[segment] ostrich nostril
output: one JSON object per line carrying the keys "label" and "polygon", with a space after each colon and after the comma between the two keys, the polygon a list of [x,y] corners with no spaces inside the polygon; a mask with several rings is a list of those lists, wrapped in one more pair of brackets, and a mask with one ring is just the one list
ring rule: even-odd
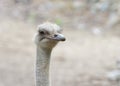
{"label": "ostrich nostril", "polygon": [[54,37],[57,37],[59,35],[55,34]]}

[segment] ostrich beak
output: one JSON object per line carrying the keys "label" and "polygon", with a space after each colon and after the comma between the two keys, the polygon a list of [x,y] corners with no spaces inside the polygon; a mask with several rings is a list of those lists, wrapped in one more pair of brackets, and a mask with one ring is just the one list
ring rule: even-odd
{"label": "ostrich beak", "polygon": [[67,39],[63,36],[65,35],[59,34],[55,34],[57,35],[54,35],[53,39],[57,41],[65,41]]}
{"label": "ostrich beak", "polygon": [[56,34],[52,37],[45,37],[52,40],[61,41],[65,41],[66,40],[64,36],[65,35],[60,34]]}
{"label": "ostrich beak", "polygon": [[48,39],[59,41],[65,41],[67,39],[63,36],[65,35],[59,34],[55,34],[54,36],[50,37],[46,36],[47,40]]}

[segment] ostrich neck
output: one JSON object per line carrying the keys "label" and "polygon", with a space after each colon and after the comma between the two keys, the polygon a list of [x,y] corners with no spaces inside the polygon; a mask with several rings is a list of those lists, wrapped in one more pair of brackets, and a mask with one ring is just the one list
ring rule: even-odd
{"label": "ostrich neck", "polygon": [[38,47],[37,48],[37,52],[36,65],[36,86],[49,86],[49,68],[50,60],[51,50],[53,49],[41,48],[40,46]]}

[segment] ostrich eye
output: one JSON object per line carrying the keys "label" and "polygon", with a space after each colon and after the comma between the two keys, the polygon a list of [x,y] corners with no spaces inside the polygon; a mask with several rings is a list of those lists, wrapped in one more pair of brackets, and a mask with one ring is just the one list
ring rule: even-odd
{"label": "ostrich eye", "polygon": [[39,31],[40,34],[43,35],[46,33],[43,31]]}

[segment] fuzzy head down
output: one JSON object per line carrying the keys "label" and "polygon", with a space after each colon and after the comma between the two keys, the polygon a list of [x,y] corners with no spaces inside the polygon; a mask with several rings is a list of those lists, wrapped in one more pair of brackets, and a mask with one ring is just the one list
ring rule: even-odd
{"label": "fuzzy head down", "polygon": [[37,29],[37,33],[35,35],[35,40],[34,38],[36,45],[37,45],[44,48],[52,48],[60,41],[65,41],[65,39],[64,35],[61,34],[62,30],[58,25],[51,23],[48,22],[38,25]]}

